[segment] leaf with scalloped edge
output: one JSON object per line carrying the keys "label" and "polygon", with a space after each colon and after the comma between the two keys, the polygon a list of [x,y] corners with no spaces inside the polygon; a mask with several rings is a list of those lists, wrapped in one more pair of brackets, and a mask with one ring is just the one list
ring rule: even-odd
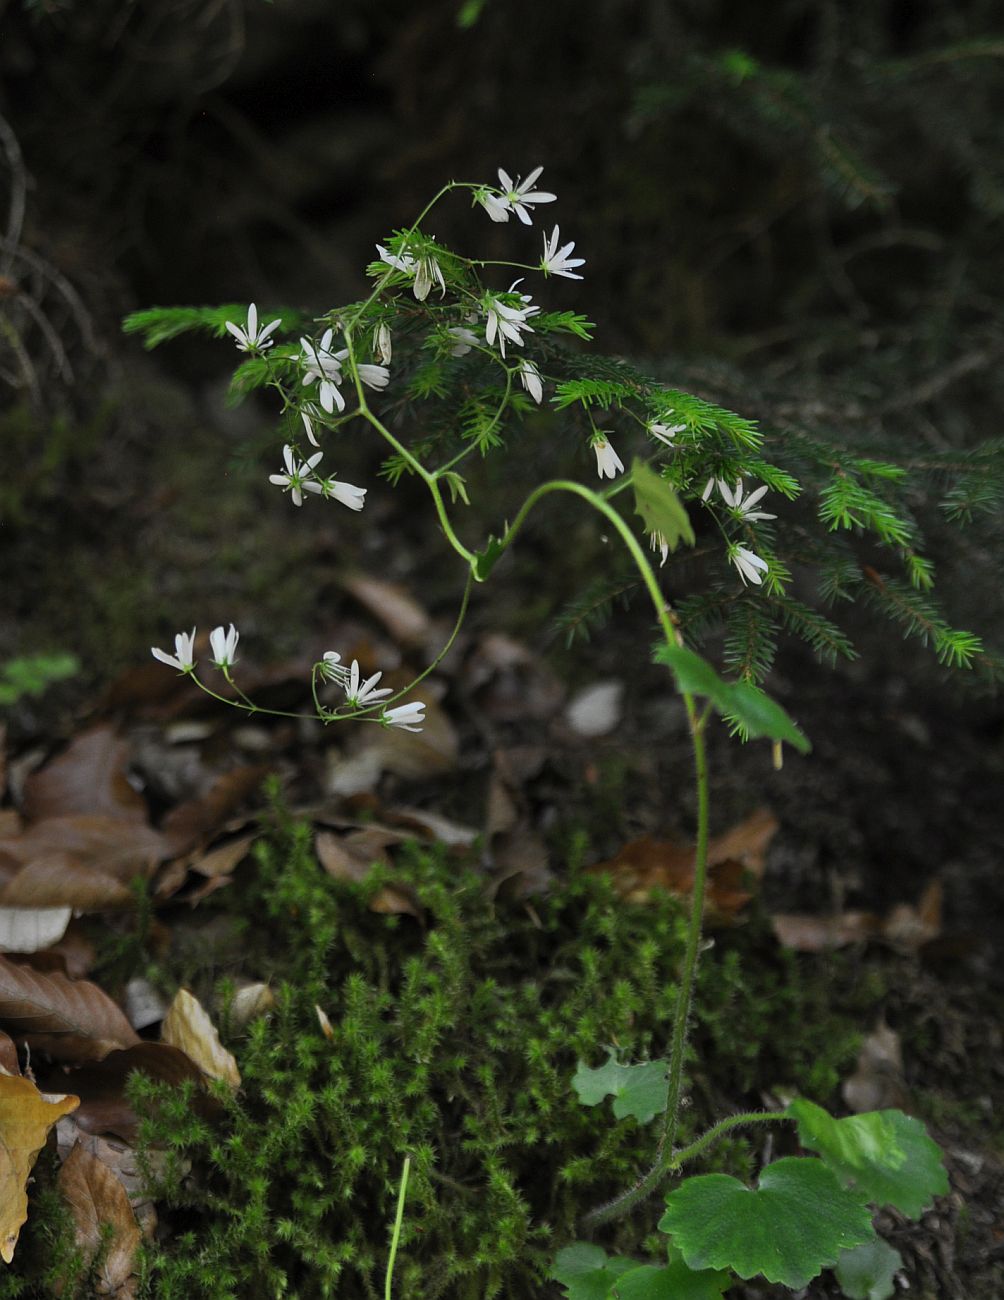
{"label": "leaf with scalloped edge", "polygon": [[729,1268],[745,1280],[761,1274],[767,1279],[798,1290],[838,1259],[843,1250],[870,1240],[874,1235],[870,1212],[862,1195],[842,1186],[833,1172],[819,1159],[788,1157],[766,1167],[755,1190],[728,1175],[712,1174],[690,1178],[666,1197],[667,1210],[657,1226],[673,1236],[673,1243],[692,1270]]}
{"label": "leaf with scalloped edge", "polygon": [[910,1218],[918,1218],[935,1196],[947,1194],[949,1187],[939,1148],[929,1137],[923,1124],[895,1109],[869,1112],[837,1120],[820,1107],[799,1097],[788,1106],[786,1114],[797,1121],[801,1143],[818,1154],[845,1185],[851,1185],[877,1206],[892,1205]]}
{"label": "leaf with scalloped edge", "polygon": [[638,1261],[620,1257],[609,1257],[601,1247],[586,1242],[578,1242],[559,1251],[551,1270],[550,1276],[566,1288],[566,1300],[607,1300],[611,1287],[624,1272],[638,1268]]}
{"label": "leaf with scalloped edge", "polygon": [[728,1272],[719,1270],[691,1270],[678,1254],[667,1266],[643,1265],[624,1272],[616,1281],[615,1300],[719,1300],[734,1280]]}
{"label": "leaf with scalloped edge", "polygon": [[634,1065],[620,1065],[615,1058],[615,1054],[611,1050],[607,1062],[600,1067],[593,1069],[580,1062],[571,1083],[583,1105],[592,1106],[599,1104],[608,1094],[614,1096],[613,1113],[617,1119],[633,1116],[643,1125],[666,1109],[668,1090],[668,1062],[660,1060]]}
{"label": "leaf with scalloped edge", "polygon": [[898,1252],[882,1239],[877,1236],[874,1240],[844,1251],[834,1267],[834,1273],[847,1300],[889,1300],[895,1293],[895,1274],[904,1264]]}

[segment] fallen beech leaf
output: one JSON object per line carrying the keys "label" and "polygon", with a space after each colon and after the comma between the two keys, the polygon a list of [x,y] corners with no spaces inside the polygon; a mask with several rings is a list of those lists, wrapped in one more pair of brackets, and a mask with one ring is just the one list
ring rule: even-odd
{"label": "fallen beech leaf", "polygon": [[199,856],[190,863],[191,870],[205,877],[212,879],[230,875],[234,869],[249,853],[258,836],[254,834],[248,834],[240,837]]}
{"label": "fallen beech leaf", "polygon": [[429,615],[401,585],[361,573],[350,573],[342,577],[341,581],[344,588],[382,622],[395,641],[406,648],[424,650],[433,632],[433,625]]}
{"label": "fallen beech leaf", "polygon": [[210,838],[245,800],[255,793],[270,770],[267,764],[255,764],[238,767],[219,776],[202,798],[187,801],[174,808],[163,820],[161,832],[170,847],[169,857],[189,852],[202,842]]}
{"label": "fallen beech leaf", "polygon": [[[76,855],[68,853],[49,853],[28,862],[0,891],[0,907],[47,909],[63,907],[81,912],[113,910],[135,906],[135,897],[126,883],[80,860]],[[51,941],[57,942],[62,932]]]}
{"label": "fallen beech leaf", "polygon": [[[76,1145],[94,1156],[113,1173],[125,1190],[130,1204],[145,1235],[152,1237],[156,1224],[156,1213],[149,1195],[151,1181],[156,1182],[166,1174],[169,1160],[166,1152],[149,1146],[145,1147],[141,1162],[131,1145],[117,1139],[83,1131],[75,1122],[77,1113],[61,1118],[56,1125],[57,1149],[60,1160],[65,1162]],[[191,1162],[184,1160],[180,1162],[180,1172],[187,1172]]]}
{"label": "fallen beech leaf", "polygon": [[180,1049],[208,1076],[223,1080],[234,1090],[241,1085],[241,1077],[235,1059],[221,1044],[218,1033],[207,1013],[195,997],[188,990],[181,988],[177,993],[161,1026],[161,1040]]}
{"label": "fallen beech leaf", "polygon": [[147,877],[157,863],[170,855],[170,848],[161,835],[149,826],[104,815],[52,816],[36,823],[16,835],[0,838],[0,852],[13,857],[23,866],[53,854],[70,854],[78,864],[125,883],[137,876]]}
{"label": "fallen beech leaf", "polygon": [[20,1075],[20,1068],[16,1046],[11,1038],[4,1032],[0,1030],[0,1072],[10,1075]]}
{"label": "fallen beech leaf", "polygon": [[0,906],[0,952],[31,953],[48,948],[62,939],[72,917],[72,907],[50,907],[40,908]]}
{"label": "fallen beech leaf", "polygon": [[77,1143],[58,1172],[57,1185],[71,1212],[74,1224],[76,1243],[90,1263],[100,1254],[95,1282],[97,1293],[117,1297],[135,1296],[137,1280],[134,1275],[141,1232],[124,1187],[115,1174],[94,1155]]}
{"label": "fallen beech leaf", "polygon": [[421,833],[421,838],[440,843],[452,848],[466,848],[471,846],[477,838],[479,833],[475,828],[462,824],[429,810],[402,807],[387,811],[384,817],[407,830],[416,830]]}
{"label": "fallen beech leaf", "polygon": [[479,710],[493,721],[541,720],[553,716],[561,706],[565,691],[560,681],[528,647],[501,633],[490,633],[480,640],[464,665],[463,678],[467,690],[474,695]]}
{"label": "fallen beech leaf", "polygon": [[[315,836],[315,850],[324,869],[335,880],[357,883],[367,878],[375,863],[391,864],[386,848],[407,842],[411,837],[399,831],[382,827],[364,827],[341,836],[329,831],[318,831]],[[411,890],[405,886],[384,885],[370,898],[369,909],[378,914],[407,914],[422,920],[423,912]]]}
{"label": "fallen beech leaf", "polygon": [[70,979],[59,972],[43,973],[0,957],[0,1020],[11,1035],[64,1060],[98,1060],[114,1048],[127,1047],[137,1042],[138,1038],[120,1009],[100,988],[88,981]]}
{"label": "fallen beech leaf", "polygon": [[141,977],[135,977],[126,984],[124,1000],[126,1015],[133,1028],[138,1031],[162,1021],[167,1011],[167,1004],[149,980]]}
{"label": "fallen beech leaf", "polygon": [[166,1043],[142,1041],[129,1048],[112,1051],[100,1061],[59,1072],[50,1069],[42,1078],[46,1086],[70,1089],[80,1100],[80,1106],[74,1116],[74,1122],[81,1131],[98,1134],[113,1134],[127,1143],[137,1142],[140,1122],[127,1097],[127,1080],[134,1071],[176,1087],[188,1081],[196,1084],[200,1090],[193,1098],[193,1109],[207,1117],[216,1114],[217,1103],[203,1091],[204,1078],[201,1071],[185,1052]]}
{"label": "fallen beech leaf", "polygon": [[942,934],[943,885],[937,879],[928,884],[916,906],[908,904],[898,904],[891,909],[882,926],[883,938],[900,951],[915,953]]}
{"label": "fallen beech leaf", "polygon": [[59,1118],[75,1109],[79,1101],[73,1096],[48,1096],[40,1093],[31,1079],[0,1074],[0,1256],[7,1264],[11,1263],[21,1227],[27,1218],[27,1180],[36,1158],[45,1143],[49,1130]]}
{"label": "fallen beech leaf", "polygon": [[770,918],[775,933],[781,945],[803,952],[819,952],[833,950],[864,941],[878,933],[881,922],[875,914],[859,911],[851,911],[836,915],[776,914]]}
{"label": "fallen beech leaf", "polygon": [[621,720],[624,685],[622,681],[614,680],[595,683],[579,691],[568,704],[565,713],[565,719],[572,730],[582,737],[591,738],[608,734],[616,728]]}
{"label": "fallen beech leaf", "polygon": [[100,726],[75,738],[61,755],[27,778],[24,785],[23,812],[30,821],[76,814],[99,814],[130,822],[143,823],[147,817],[146,806],[142,796],[130,784],[126,775],[129,747],[111,728]]}

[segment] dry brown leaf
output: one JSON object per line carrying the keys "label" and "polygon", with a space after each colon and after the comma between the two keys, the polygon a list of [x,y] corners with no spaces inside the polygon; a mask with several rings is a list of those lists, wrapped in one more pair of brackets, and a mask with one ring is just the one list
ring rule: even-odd
{"label": "dry brown leaf", "polygon": [[158,1081],[178,1087],[189,1081],[199,1086],[200,1091],[193,1097],[193,1107],[206,1117],[216,1114],[217,1104],[201,1090],[204,1080],[200,1070],[184,1051],[165,1043],[142,1041],[129,1048],[111,1052],[100,1061],[61,1072],[50,1070],[41,1079],[46,1087],[68,1089],[80,1099],[80,1106],[73,1119],[81,1131],[112,1134],[126,1142],[133,1143],[138,1139],[139,1120],[128,1099],[126,1084],[131,1073],[138,1072]]}
{"label": "dry brown leaf", "polygon": [[22,810],[30,821],[80,814],[98,814],[142,824],[147,818],[146,802],[127,780],[128,744],[109,727],[99,726],[75,738],[61,755],[25,779]]}
{"label": "dry brown leaf", "polygon": [[891,909],[882,926],[883,939],[902,952],[915,953],[927,944],[940,937],[942,930],[943,887],[940,881],[934,880],[928,884],[916,905],[898,904]]}
{"label": "dry brown leaf", "polygon": [[223,1080],[234,1090],[241,1085],[241,1077],[235,1059],[221,1044],[218,1033],[208,1014],[195,997],[187,989],[179,989],[162,1024],[161,1037],[163,1042],[179,1048],[208,1076]]}
{"label": "dry brown leaf", "polygon": [[234,869],[249,853],[258,836],[254,834],[248,834],[240,837],[196,857],[190,864],[191,870],[207,878],[212,879],[230,875]]}
{"label": "dry brown leaf", "polygon": [[76,1242],[89,1262],[99,1257],[95,1283],[98,1294],[124,1298],[135,1296],[137,1281],[135,1275],[136,1257],[142,1234],[122,1183],[95,1155],[78,1142],[64,1162],[57,1177],[57,1185],[70,1210],[74,1225]]}
{"label": "dry brown leaf", "polygon": [[238,767],[219,776],[204,797],[178,804],[163,820],[161,832],[170,847],[170,853],[164,856],[174,856],[189,852],[212,837],[241,804],[256,792],[270,769],[268,765],[256,764]]}
{"label": "dry brown leaf", "polygon": [[0,838],[0,852],[11,857],[23,866],[54,854],[70,854],[79,864],[126,883],[138,875],[147,876],[158,862],[169,856],[170,848],[160,834],[147,825],[103,815],[50,816],[28,827],[18,834]]}
{"label": "dry brown leaf", "polygon": [[[399,831],[384,827],[371,826],[354,830],[345,835],[339,835],[329,831],[318,831],[315,836],[315,849],[322,866],[333,879],[356,883],[366,879],[375,863],[390,864],[387,848],[407,842],[411,837]],[[370,911],[381,914],[408,914],[422,920],[423,912],[412,890],[406,886],[386,885],[378,890],[369,902]]]}
{"label": "dry brown leaf", "polygon": [[0,1072],[10,1075],[20,1075],[20,1070],[17,1049],[12,1039],[4,1032],[0,1030]]}
{"label": "dry brown leaf", "polygon": [[60,1059],[72,1061],[99,1060],[113,1049],[130,1046],[138,1041],[138,1037],[117,1005],[96,985],[88,981],[71,979],[57,971],[43,973],[0,956],[0,1022],[16,1041],[24,1041]]}
{"label": "dry brown leaf", "polygon": [[325,1012],[320,1006],[315,1004],[315,1011],[322,1034],[326,1039],[331,1040],[334,1038],[334,1031],[329,1018]]}
{"label": "dry brown leaf", "polygon": [[464,665],[463,680],[467,690],[474,696],[478,709],[492,721],[542,720],[553,716],[561,706],[566,691],[560,681],[529,648],[505,634],[492,633],[481,638]]}
{"label": "dry brown leaf", "polygon": [[[71,1115],[61,1118],[56,1125],[57,1149],[60,1160],[65,1162],[73,1149],[78,1144],[111,1171],[122,1185],[144,1236],[153,1239],[157,1224],[156,1208],[148,1193],[151,1182],[162,1179],[167,1175],[169,1160],[166,1152],[147,1146],[141,1162],[135,1150],[128,1144],[114,1137],[107,1137],[86,1132],[75,1124],[77,1111]],[[181,1172],[187,1172],[191,1162],[180,1160]]]}
{"label": "dry brown leaf", "polygon": [[433,632],[433,625],[429,615],[402,586],[362,573],[351,573],[342,577],[342,586],[371,613],[380,620],[397,643],[409,649],[425,649]]}
{"label": "dry brown leaf", "polygon": [[41,1093],[30,1079],[0,1074],[0,1256],[7,1264],[11,1263],[21,1227],[27,1219],[27,1180],[38,1154],[44,1145],[50,1128],[63,1116],[75,1109],[79,1101],[73,1096],[48,1096]]}
{"label": "dry brown leaf", "polygon": [[860,911],[850,911],[839,914],[823,915],[801,914],[776,914],[771,917],[772,926],[779,941],[783,946],[804,952],[819,952],[837,949],[866,940],[879,932],[881,923],[876,914]]}
{"label": "dry brown leaf", "polygon": [[470,847],[476,840],[479,832],[473,827],[468,826],[426,809],[402,807],[385,811],[384,816],[407,831],[420,833],[421,838],[457,849]]}
{"label": "dry brown leaf", "polygon": [[[43,908],[65,907],[81,912],[115,910],[135,906],[135,897],[126,883],[78,858],[75,854],[60,852],[46,854],[30,861],[0,889],[0,907]],[[57,942],[62,932],[51,941]]]}

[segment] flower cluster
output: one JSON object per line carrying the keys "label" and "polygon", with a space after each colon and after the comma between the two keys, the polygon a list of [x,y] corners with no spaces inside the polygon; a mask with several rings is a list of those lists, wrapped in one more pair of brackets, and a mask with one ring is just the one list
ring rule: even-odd
{"label": "flower cluster", "polygon": [[362,510],[367,489],[357,487],[334,477],[322,478],[315,474],[316,467],[323,457],[323,452],[317,452],[304,461],[298,461],[292,447],[288,443],[283,450],[285,472],[269,475],[269,481],[289,492],[295,506],[302,506],[305,491],[335,500],[355,511]]}

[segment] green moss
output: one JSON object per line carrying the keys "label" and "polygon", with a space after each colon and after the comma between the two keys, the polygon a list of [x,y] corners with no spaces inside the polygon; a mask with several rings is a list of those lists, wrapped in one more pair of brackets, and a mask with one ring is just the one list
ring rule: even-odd
{"label": "green moss", "polygon": [[[380,868],[361,886],[334,884],[315,863],[309,828],[286,825],[258,853],[258,872],[241,896],[227,899],[242,925],[247,974],[270,978],[278,989],[276,1012],[232,1041],[245,1083],[236,1097],[224,1096],[225,1118],[211,1126],[177,1093],[154,1106],[154,1088],[137,1083],[147,1141],[166,1143],[180,1162],[160,1190],[173,1232],[151,1257],[150,1293],[164,1300],[291,1295],[366,1299],[382,1294],[388,1236],[403,1156],[414,1162],[394,1293],[415,1300],[445,1296],[462,1300],[547,1294],[543,1274],[553,1250],[573,1237],[580,1212],[623,1186],[649,1158],[653,1129],[612,1121],[607,1107],[582,1108],[569,1085],[578,1058],[596,1063],[609,1043],[635,1061],[663,1051],[683,946],[682,909],[668,897],[644,907],[624,906],[601,878],[578,875],[530,909],[487,899],[482,877],[435,852],[413,850],[394,875],[420,898],[425,920],[376,914],[367,906],[390,875]],[[694,1039],[695,1087],[688,1132],[710,1119],[708,1078],[720,1098],[785,1083],[825,1098],[854,1048],[854,1037],[786,958],[745,973],[736,950],[707,954]],[[659,1215],[657,1204],[614,1232],[615,1247],[638,1250]],[[749,1158],[743,1141],[718,1147],[715,1164],[741,1169]],[[330,1040],[319,1030],[318,1005],[335,1028]]]}

